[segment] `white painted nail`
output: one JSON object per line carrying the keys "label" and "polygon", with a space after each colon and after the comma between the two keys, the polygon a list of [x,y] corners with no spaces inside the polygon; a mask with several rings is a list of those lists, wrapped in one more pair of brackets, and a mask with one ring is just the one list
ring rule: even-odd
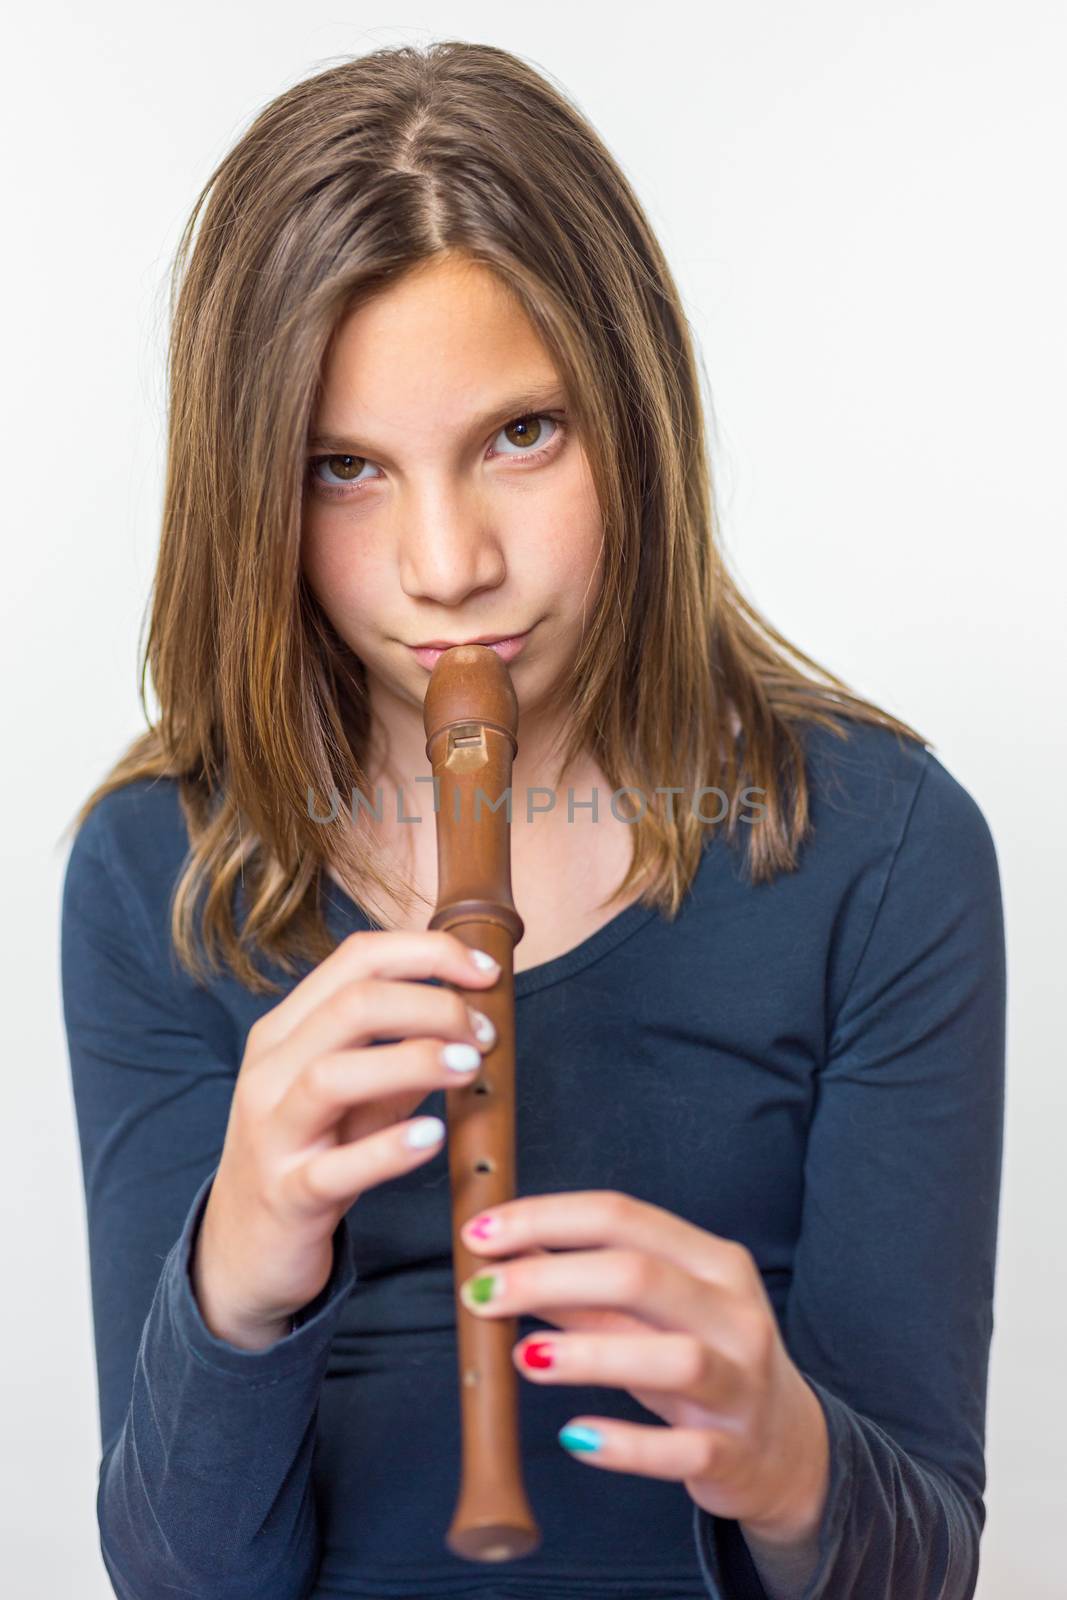
{"label": "white painted nail", "polygon": [[483,1044],[490,1044],[496,1039],[496,1031],[494,1025],[486,1015],[475,1009],[468,1007],[473,1030],[478,1041]]}
{"label": "white painted nail", "polygon": [[427,1148],[438,1142],[443,1137],[445,1130],[444,1124],[439,1118],[431,1116],[419,1119],[410,1125],[405,1136],[405,1143],[411,1148]]}
{"label": "white painted nail", "polygon": [[467,1072],[480,1065],[482,1058],[477,1046],[462,1042],[450,1042],[441,1049],[441,1060],[443,1065],[451,1070],[459,1072]]}

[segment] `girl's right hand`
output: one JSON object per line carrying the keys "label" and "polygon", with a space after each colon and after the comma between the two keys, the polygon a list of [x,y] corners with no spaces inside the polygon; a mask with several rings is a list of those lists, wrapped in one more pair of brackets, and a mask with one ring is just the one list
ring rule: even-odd
{"label": "girl's right hand", "polygon": [[[427,1119],[405,1120],[431,1090],[470,1084],[496,1035],[484,1015],[481,1037],[475,1030],[478,1015],[454,989],[401,980],[434,977],[466,989],[491,988],[500,969],[482,970],[463,941],[446,931],[364,931],[350,935],[250,1029],[237,1079],[221,1158],[199,1226],[191,1266],[195,1296],[206,1326],[215,1336],[246,1349],[263,1349],[288,1333],[292,1315],[319,1294],[332,1272],[334,1232],[341,1218],[363,1192],[411,1169],[435,1155],[443,1138],[412,1147],[406,1137]],[[453,1070],[442,1058],[462,1044],[475,1050],[466,1070]]]}

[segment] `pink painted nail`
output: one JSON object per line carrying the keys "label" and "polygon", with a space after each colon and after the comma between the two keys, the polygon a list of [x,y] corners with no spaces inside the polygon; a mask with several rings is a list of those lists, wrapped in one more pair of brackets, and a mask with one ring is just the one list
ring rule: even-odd
{"label": "pink painted nail", "polygon": [[470,1239],[482,1241],[498,1233],[498,1219],[492,1215],[481,1214],[466,1226],[465,1231]]}

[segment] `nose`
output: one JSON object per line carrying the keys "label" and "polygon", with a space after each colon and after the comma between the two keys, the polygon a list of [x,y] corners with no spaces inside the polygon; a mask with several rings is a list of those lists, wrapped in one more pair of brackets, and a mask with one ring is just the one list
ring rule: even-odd
{"label": "nose", "polygon": [[478,590],[497,588],[507,573],[501,540],[493,530],[485,504],[476,495],[466,496],[444,488],[426,491],[410,499],[401,514],[398,557],[400,583],[405,593],[413,599],[432,601],[444,607],[457,606]]}

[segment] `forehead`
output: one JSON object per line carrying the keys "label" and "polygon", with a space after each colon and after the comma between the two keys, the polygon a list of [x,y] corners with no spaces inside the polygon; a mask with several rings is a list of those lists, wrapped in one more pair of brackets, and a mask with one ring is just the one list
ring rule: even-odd
{"label": "forehead", "polygon": [[447,406],[461,418],[475,418],[506,395],[546,390],[560,382],[557,367],[521,304],[497,276],[479,264],[446,261],[420,265],[346,315],[335,330],[323,368],[323,400],[316,423],[323,431],[410,424],[412,415]]}

